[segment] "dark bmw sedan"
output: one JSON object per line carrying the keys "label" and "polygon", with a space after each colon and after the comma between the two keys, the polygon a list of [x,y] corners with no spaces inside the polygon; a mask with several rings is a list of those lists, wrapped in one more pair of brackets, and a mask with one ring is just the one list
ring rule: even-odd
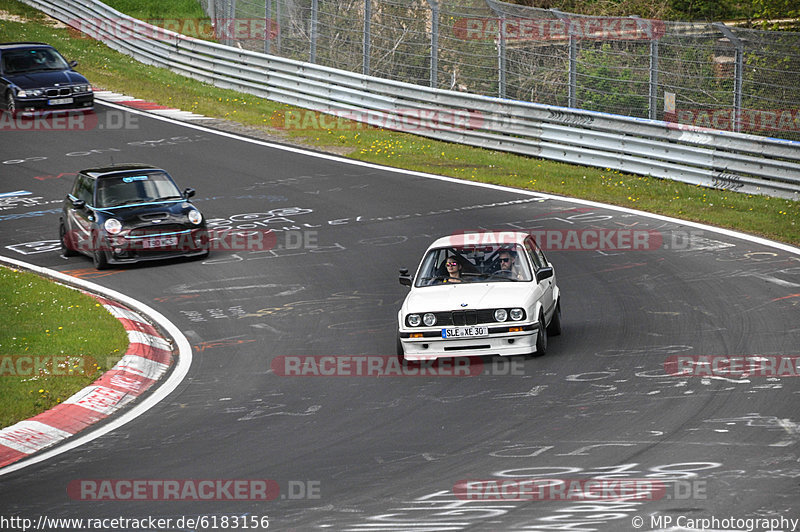
{"label": "dark bmw sedan", "polygon": [[110,264],[120,264],[182,256],[208,256],[209,243],[204,216],[189,200],[195,193],[190,187],[182,192],[165,170],[142,164],[121,164],[107,167],[87,169],[78,173],[71,192],[65,199],[60,219],[60,237],[62,252],[67,257],[79,252],[91,257],[97,270],[105,268]]}
{"label": "dark bmw sedan", "polygon": [[52,111],[89,110],[93,108],[94,98],[91,85],[84,76],[73,70],[76,62],[68,62],[52,47],[44,43],[24,42],[0,43],[0,105],[13,114],[32,114]]}

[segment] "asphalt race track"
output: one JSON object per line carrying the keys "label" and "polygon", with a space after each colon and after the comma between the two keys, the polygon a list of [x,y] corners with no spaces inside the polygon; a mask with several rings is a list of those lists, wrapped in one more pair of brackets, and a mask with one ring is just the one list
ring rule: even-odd
{"label": "asphalt race track", "polygon": [[[3,132],[0,136],[0,193],[30,191],[17,199],[0,198],[1,254],[85,278],[140,299],[172,320],[194,345],[194,361],[187,377],[172,395],[132,422],[79,448],[0,477],[0,515],[25,517],[102,518],[269,516],[269,529],[354,531],[457,530],[651,530],[696,524],[695,519],[800,519],[800,378],[767,376],[671,375],[667,369],[675,356],[800,356],[800,256],[781,249],[674,222],[542,196],[423,177],[275,148],[136,114],[123,117],[128,127],[69,131]],[[281,376],[274,371],[276,358],[310,355],[391,356],[395,353],[396,313],[407,290],[397,282],[398,267],[414,268],[433,237],[479,228],[545,230],[558,234],[605,230],[651,231],[647,249],[550,249],[563,297],[563,335],[551,339],[547,356],[485,361],[479,375],[467,376]],[[216,249],[208,259],[151,263],[95,273],[88,257],[61,258],[57,250],[58,210],[77,170],[111,162],[145,162],[166,168],[181,186],[197,189],[196,204],[217,227],[274,229],[277,246],[263,251]],[[274,500],[83,500],[67,490],[71,482],[89,479],[271,479],[281,490]],[[655,498],[621,501],[460,499],[453,491],[459,480],[561,479],[570,482],[598,478],[661,481],[664,489]],[[119,110],[98,106],[99,124],[120,121]]]}

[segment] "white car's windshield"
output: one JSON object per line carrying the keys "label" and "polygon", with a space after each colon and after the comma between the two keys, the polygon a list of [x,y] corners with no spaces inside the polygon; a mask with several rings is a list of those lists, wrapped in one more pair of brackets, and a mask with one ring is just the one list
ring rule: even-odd
{"label": "white car's windshield", "polygon": [[505,244],[501,245],[453,246],[430,250],[423,260],[415,282],[415,287],[422,287],[453,283],[499,282],[531,281],[533,276],[523,247],[515,244]]}
{"label": "white car's windshield", "polygon": [[179,199],[183,198],[180,191],[171,179],[164,172],[150,172],[139,175],[131,175],[120,177],[106,177],[99,180],[97,190],[97,206],[101,208],[107,208],[152,201]]}

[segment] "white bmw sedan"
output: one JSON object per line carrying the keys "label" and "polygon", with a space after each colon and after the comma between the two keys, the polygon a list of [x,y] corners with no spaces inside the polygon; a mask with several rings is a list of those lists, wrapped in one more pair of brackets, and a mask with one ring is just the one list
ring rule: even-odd
{"label": "white bmw sedan", "polygon": [[404,269],[400,270],[400,283],[411,288],[398,314],[397,356],[406,360],[428,360],[445,357],[492,355],[504,356],[533,354],[542,355],[546,353],[548,334],[553,336],[561,333],[560,294],[553,268],[532,236],[523,232],[479,232],[458,234],[437,239],[427,250],[413,278]]}

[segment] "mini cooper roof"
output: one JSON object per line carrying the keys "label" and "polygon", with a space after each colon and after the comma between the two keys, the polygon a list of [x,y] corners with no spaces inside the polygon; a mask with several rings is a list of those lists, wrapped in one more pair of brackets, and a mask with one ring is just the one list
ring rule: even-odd
{"label": "mini cooper roof", "polygon": [[517,244],[522,245],[524,241],[530,233],[513,231],[478,231],[472,232],[466,231],[439,238],[433,242],[428,249],[432,249],[449,247],[482,246],[510,245]]}
{"label": "mini cooper roof", "polygon": [[152,171],[159,171],[164,172],[163,169],[150,165],[138,163],[121,163],[103,167],[99,167],[82,170],[81,173],[95,179],[133,172]]}

